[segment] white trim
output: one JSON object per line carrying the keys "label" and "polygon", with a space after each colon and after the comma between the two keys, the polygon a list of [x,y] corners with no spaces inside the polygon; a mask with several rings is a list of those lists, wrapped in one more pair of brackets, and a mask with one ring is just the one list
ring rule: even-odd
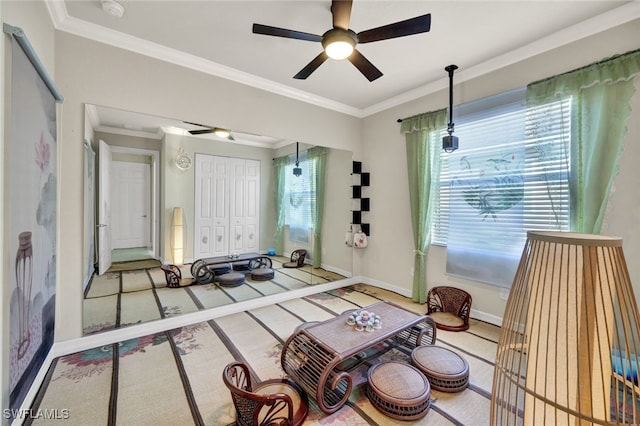
{"label": "white trim", "polygon": [[[384,110],[406,103],[444,89],[448,86],[448,77],[429,82],[416,89],[408,91],[363,109],[357,108],[281,84],[173,49],[122,33],[69,16],[63,0],[45,0],[55,28],[75,35],[195,70],[325,108],[357,117],[363,118]],[[470,80],[523,60],[640,18],[640,1],[633,1],[542,38],[536,41],[456,73],[456,85]]]}
{"label": "white trim", "polygon": [[502,318],[497,316],[476,310],[472,308],[470,313],[470,317],[479,320],[495,325],[502,328]]}
{"label": "white trim", "polygon": [[10,424],[14,426],[23,424],[26,417],[30,411],[33,403],[45,378],[52,363],[59,355],[55,355],[54,350],[56,344],[55,342],[47,354],[36,375],[19,409],[19,413],[25,414],[22,418],[16,417]]}
{"label": "white trim", "polygon": [[[633,1],[624,5],[551,34],[526,45],[473,66],[461,70],[456,73],[456,85],[465,82],[543,53],[632,21],[640,17],[640,1]],[[428,83],[421,87],[390,98],[384,101],[361,110],[362,118],[376,113],[428,95],[448,87],[448,76],[439,80]]]}
{"label": "white trim", "polygon": [[347,270],[344,270],[339,268],[324,264],[321,263],[321,268],[327,270],[327,271],[336,273],[345,277],[352,277],[352,272]]}
{"label": "white trim", "polygon": [[[394,292],[411,299],[412,295],[411,291],[404,288],[400,288],[391,284],[366,277],[356,277],[362,282],[369,285]],[[485,312],[471,308],[470,318],[476,319],[501,327],[502,325],[502,318]],[[425,313],[426,311],[426,305],[425,307]]]}

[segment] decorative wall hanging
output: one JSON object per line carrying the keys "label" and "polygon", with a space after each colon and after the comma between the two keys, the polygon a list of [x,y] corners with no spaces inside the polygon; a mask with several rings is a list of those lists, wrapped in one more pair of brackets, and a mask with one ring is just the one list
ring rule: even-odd
{"label": "decorative wall hanging", "polygon": [[193,162],[190,156],[189,156],[185,153],[183,148],[179,148],[178,154],[175,161],[176,165],[179,169],[184,171],[190,169],[193,163]]}
{"label": "decorative wall hanging", "polygon": [[353,245],[353,230],[351,225],[350,225],[346,233],[345,238],[345,245],[349,247],[352,247]]}
{"label": "decorative wall hanging", "polygon": [[363,197],[363,188],[370,187],[370,173],[362,171],[362,163],[358,161],[353,161],[352,166],[352,174],[354,177],[354,181],[352,187],[352,198],[357,205],[356,205],[352,211],[352,224],[357,225],[368,237],[370,234],[370,224],[363,221],[363,212],[370,212],[370,199],[367,197]]}
{"label": "decorative wall hanging", "polygon": [[367,247],[368,243],[368,238],[366,234],[361,230],[358,231],[354,233],[353,242],[353,247],[358,248],[363,248]]}
{"label": "decorative wall hanging", "polygon": [[9,272],[10,299],[9,330],[9,413],[12,418],[20,407],[53,344],[55,320],[56,271],[56,251],[57,235],[56,228],[57,144],[56,103],[63,100],[21,29],[4,24],[3,31],[13,36],[11,47],[11,99],[8,107],[11,123],[11,132],[9,136],[10,154],[5,161],[8,171],[9,224],[7,236],[10,253],[16,254],[6,268]]}

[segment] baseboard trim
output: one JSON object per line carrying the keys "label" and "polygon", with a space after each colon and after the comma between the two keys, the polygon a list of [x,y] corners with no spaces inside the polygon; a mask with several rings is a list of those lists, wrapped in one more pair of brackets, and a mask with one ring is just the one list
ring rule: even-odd
{"label": "baseboard trim", "polygon": [[[359,277],[363,283],[394,292],[406,297],[412,298],[412,292],[404,288],[400,288],[391,284],[366,277]],[[472,308],[471,310],[470,317],[488,323],[501,327],[502,325],[502,318],[482,311],[477,310]]]}

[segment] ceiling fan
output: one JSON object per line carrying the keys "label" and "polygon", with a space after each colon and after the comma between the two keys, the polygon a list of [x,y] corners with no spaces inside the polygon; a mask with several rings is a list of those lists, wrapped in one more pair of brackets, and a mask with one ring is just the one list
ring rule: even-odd
{"label": "ceiling fan", "polygon": [[352,0],[332,0],[331,10],[333,18],[333,27],[321,36],[309,33],[253,23],[253,33],[308,41],[321,42],[324,50],[293,77],[297,79],[305,79],[330,57],[337,60],[348,59],[369,81],[373,81],[382,76],[382,72],[378,69],[354,47],[359,43],[367,43],[427,32],[430,30],[431,14],[427,14],[413,18],[356,33],[349,28],[352,5]]}
{"label": "ceiling fan", "polygon": [[184,121],[184,123],[193,125],[203,127],[203,129],[193,130],[189,130],[188,133],[192,135],[208,134],[213,133],[217,136],[221,138],[226,139],[233,141],[234,139],[232,135],[230,130],[222,128],[216,127],[211,127],[201,124]]}

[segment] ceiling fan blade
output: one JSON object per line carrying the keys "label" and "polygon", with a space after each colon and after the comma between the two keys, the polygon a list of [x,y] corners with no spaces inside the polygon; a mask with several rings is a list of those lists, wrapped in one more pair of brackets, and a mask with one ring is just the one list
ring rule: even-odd
{"label": "ceiling fan blade", "polygon": [[424,15],[379,27],[363,31],[357,34],[357,39],[358,43],[366,43],[406,36],[421,33],[427,32],[430,30],[431,20],[431,14]]}
{"label": "ceiling fan blade", "polygon": [[318,68],[321,64],[325,62],[328,58],[327,54],[323,51],[318,55],[308,64],[293,77],[296,79],[305,79]]}
{"label": "ceiling fan blade", "polygon": [[353,53],[347,58],[370,82],[375,80],[383,75],[381,71],[378,69],[357,50],[354,49]]}
{"label": "ceiling fan blade", "polygon": [[348,30],[349,28],[350,19],[352,6],[352,0],[332,0],[331,10],[333,17],[333,27]]}
{"label": "ceiling fan blade", "polygon": [[203,124],[193,122],[183,121],[182,122],[186,124],[202,127],[205,128],[209,128],[211,127]]}
{"label": "ceiling fan blade", "polygon": [[202,134],[213,133],[214,131],[214,129],[210,128],[209,129],[195,130],[191,130],[187,132],[192,135],[197,135]]}
{"label": "ceiling fan blade", "polygon": [[253,33],[258,34],[282,37],[287,38],[309,41],[318,42],[322,42],[322,36],[317,35],[293,30],[286,29],[270,26],[254,23],[253,26]]}

